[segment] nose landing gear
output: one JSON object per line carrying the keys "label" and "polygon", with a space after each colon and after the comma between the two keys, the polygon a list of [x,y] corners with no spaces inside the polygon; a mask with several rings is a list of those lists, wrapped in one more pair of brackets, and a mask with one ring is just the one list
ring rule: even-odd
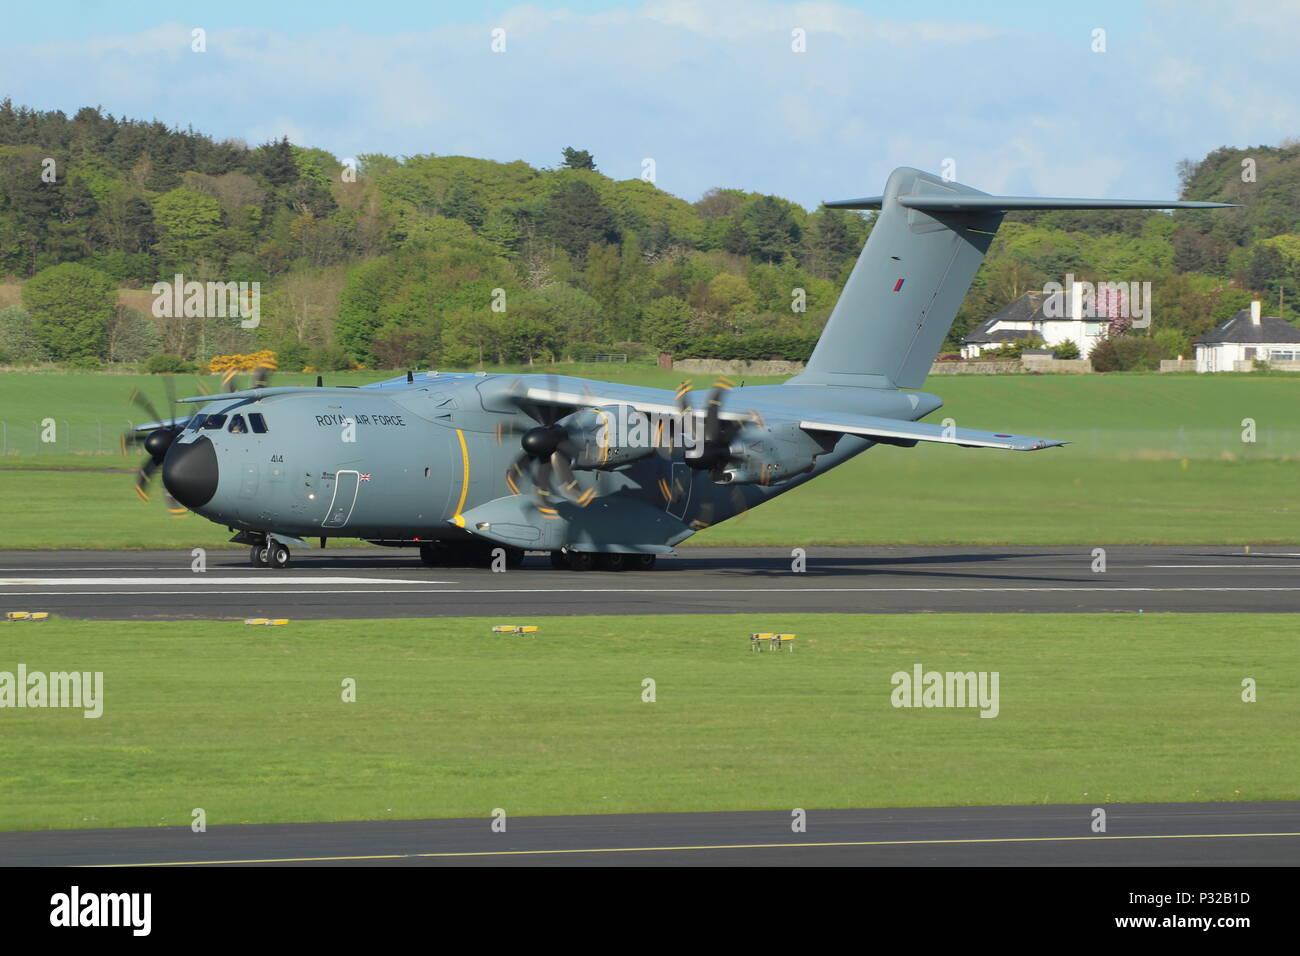
{"label": "nose landing gear", "polygon": [[288,547],[281,543],[272,539],[265,539],[261,542],[253,544],[250,549],[250,563],[256,567],[267,567],[280,570],[288,567],[291,561],[291,553]]}

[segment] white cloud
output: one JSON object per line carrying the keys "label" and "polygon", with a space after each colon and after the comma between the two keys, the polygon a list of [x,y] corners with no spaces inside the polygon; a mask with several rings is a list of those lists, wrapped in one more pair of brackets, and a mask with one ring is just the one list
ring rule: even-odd
{"label": "white cloud", "polygon": [[[17,102],[43,109],[101,105],[111,113],[166,122],[255,143],[281,135],[346,156],[367,152],[467,154],[553,165],[566,144],[593,150],[603,170],[622,179],[636,177],[644,156],[657,159],[660,186],[692,200],[715,184],[778,193],[810,205],[825,197],[872,194],[895,165],[937,169],[945,157],[956,159],[959,178],[983,190],[1147,197],[1173,193],[1175,161],[1227,144],[1270,143],[1300,133],[1299,69],[1290,44],[1300,24],[1300,4],[1279,7],[1248,0],[1223,13],[1208,3],[1155,4],[1141,33],[1111,35],[1111,53],[1092,54],[1076,31],[1018,31],[985,23],[875,18],[842,4],[659,0],[638,8],[581,14],[522,5],[479,23],[388,35],[342,28],[290,34],[249,27],[209,31],[207,54],[190,53],[190,26],[170,22],[136,33],[4,48],[4,88]],[[808,53],[792,53],[789,33],[796,25],[808,31]],[[507,53],[490,52],[490,30],[507,29]]]}

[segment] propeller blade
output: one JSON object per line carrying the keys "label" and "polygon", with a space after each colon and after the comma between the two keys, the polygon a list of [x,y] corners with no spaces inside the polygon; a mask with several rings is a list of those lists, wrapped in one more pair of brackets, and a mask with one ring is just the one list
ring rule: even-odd
{"label": "propeller blade", "polygon": [[189,513],[187,508],[180,504],[169,492],[164,489],[164,493],[166,505],[169,512],[174,518],[182,517]]}
{"label": "propeller blade", "polygon": [[550,464],[560,482],[560,489],[566,498],[583,507],[587,506],[595,495],[594,487],[578,493],[579,484],[571,467],[569,456],[558,448],[551,456]]}
{"label": "propeller blade", "polygon": [[150,458],[146,458],[137,473],[134,484],[136,493],[143,501],[151,500],[147,489],[158,466],[151,456]]}
{"label": "propeller blade", "polygon": [[145,395],[137,388],[132,390],[129,399],[135,405],[143,410],[149,416],[151,421],[163,421],[163,416],[159,414],[156,408],[146,395]]}
{"label": "propeller blade", "polygon": [[536,473],[533,479],[533,496],[539,507],[553,509],[552,499],[551,468],[548,460],[543,460],[536,465]]}
{"label": "propeller blade", "polygon": [[176,418],[176,414],[175,407],[177,403],[177,399],[174,376],[170,375],[164,375],[163,380],[164,390],[166,395],[169,412],[169,418]]}
{"label": "propeller blade", "polygon": [[706,442],[713,442],[720,441],[722,437],[722,429],[720,415],[723,394],[732,387],[729,379],[721,378],[716,381],[708,399],[705,414],[704,438]]}
{"label": "propeller blade", "polygon": [[519,481],[528,477],[525,465],[531,460],[526,453],[522,453],[510,466],[506,472],[506,482],[512,493],[516,495],[520,494]]}
{"label": "propeller blade", "polygon": [[507,439],[512,438],[519,433],[513,422],[499,423],[495,426],[495,443],[499,445],[504,443]]}
{"label": "propeller blade", "polygon": [[259,388],[266,387],[270,379],[272,374],[277,368],[276,362],[271,361],[263,361],[258,364],[253,372],[252,388]]}
{"label": "propeller blade", "polygon": [[693,382],[689,380],[681,382],[677,388],[675,398],[677,406],[680,412],[684,414],[688,412],[690,406],[686,397],[688,392],[692,389]]}
{"label": "propeller blade", "polygon": [[[561,416],[562,411],[558,406],[548,405],[545,409],[546,420],[545,424],[549,426],[554,424]],[[548,374],[547,379],[547,385],[549,393],[554,394],[558,391],[554,374]]]}

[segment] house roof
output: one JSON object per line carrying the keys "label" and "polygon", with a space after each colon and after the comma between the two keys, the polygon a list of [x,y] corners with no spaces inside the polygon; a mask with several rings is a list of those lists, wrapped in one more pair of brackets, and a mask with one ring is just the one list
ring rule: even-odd
{"label": "house roof", "polygon": [[986,322],[962,339],[962,344],[982,344],[1015,341],[1037,335],[1032,330],[1006,329],[993,332],[981,331],[990,323]]}
{"label": "house roof", "polygon": [[975,328],[962,340],[962,344],[980,344],[1013,341],[1030,337],[1034,333],[1028,330],[1005,330],[991,331],[1000,322],[1028,322],[1042,319],[1043,302],[1048,297],[1040,291],[1032,291],[1024,294],[999,310]]}
{"label": "house roof", "polygon": [[1211,345],[1224,343],[1239,344],[1291,344],[1300,343],[1300,329],[1279,317],[1263,316],[1257,326],[1251,322],[1249,309],[1243,309],[1205,335],[1196,340],[1193,344]]}
{"label": "house roof", "polygon": [[1051,293],[1035,290],[1023,294],[982,322],[962,340],[963,344],[1014,340],[1029,337],[1038,334],[1027,330],[992,330],[999,322],[1014,322],[1019,323],[1032,322],[1069,321],[1070,310],[1067,302],[1054,308],[1053,312],[1061,312],[1060,316],[1044,315],[1048,303],[1065,294],[1059,292]]}

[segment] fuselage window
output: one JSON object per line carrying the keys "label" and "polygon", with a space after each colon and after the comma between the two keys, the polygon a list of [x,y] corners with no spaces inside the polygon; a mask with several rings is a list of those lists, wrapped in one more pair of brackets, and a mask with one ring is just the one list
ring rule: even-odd
{"label": "fuselage window", "polygon": [[201,426],[204,430],[220,430],[225,424],[227,417],[225,414],[213,414],[205,416]]}
{"label": "fuselage window", "polygon": [[248,418],[254,433],[263,434],[267,432],[267,426],[263,415],[259,413],[250,413]]}
{"label": "fuselage window", "polygon": [[248,429],[243,415],[237,414],[232,417],[228,427],[228,431],[233,434],[242,434],[247,433]]}

